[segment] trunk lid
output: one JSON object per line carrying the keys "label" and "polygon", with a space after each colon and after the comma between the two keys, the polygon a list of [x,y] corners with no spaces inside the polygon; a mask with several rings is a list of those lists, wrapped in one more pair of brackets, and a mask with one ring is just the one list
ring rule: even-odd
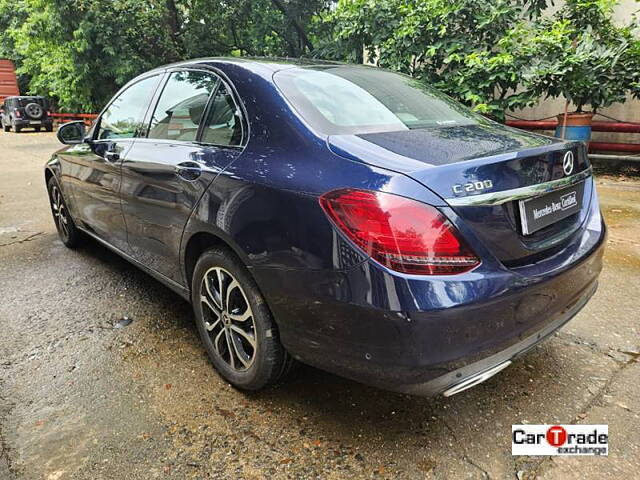
{"label": "trunk lid", "polygon": [[[591,171],[584,143],[566,142],[488,122],[486,124],[351,135],[329,136],[328,143],[333,152],[342,156],[406,174],[439,195],[443,200],[443,205],[451,208],[473,232],[505,265],[514,267],[527,264],[553,254],[577,234],[587,215],[592,192]],[[533,203],[519,201],[536,198],[557,188],[572,193],[578,205],[564,217],[547,225],[536,224],[529,234],[522,222],[522,216],[529,218],[530,225],[538,222],[531,217],[533,206],[537,207],[536,214],[540,214],[544,200]],[[571,169],[566,165],[568,156],[573,158]],[[563,191],[554,200],[560,201]]]}

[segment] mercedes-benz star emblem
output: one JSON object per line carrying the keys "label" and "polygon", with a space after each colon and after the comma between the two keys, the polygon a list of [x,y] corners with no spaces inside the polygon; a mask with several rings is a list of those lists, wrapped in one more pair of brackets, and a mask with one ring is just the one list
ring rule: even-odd
{"label": "mercedes-benz star emblem", "polygon": [[572,173],[574,166],[574,156],[572,151],[567,151],[564,156],[563,159],[563,170],[565,174],[565,175],[569,175]]}

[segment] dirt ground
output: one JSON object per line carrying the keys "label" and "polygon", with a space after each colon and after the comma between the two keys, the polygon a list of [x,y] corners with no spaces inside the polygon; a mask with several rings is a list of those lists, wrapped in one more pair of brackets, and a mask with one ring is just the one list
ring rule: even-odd
{"label": "dirt ground", "polygon": [[[0,133],[0,458],[0,480],[258,478],[527,479],[639,478],[640,454],[640,179],[599,176],[597,183],[610,234],[600,289],[587,307],[560,332],[494,378],[450,399],[413,397],[376,390],[305,366],[286,385],[250,396],[234,390],[216,375],[201,348],[187,303],[142,272],[93,242],[77,251],[67,250],[57,238],[47,202],[42,166],[58,145],[53,134]],[[564,423],[609,424],[610,457],[511,457],[510,445],[512,423]],[[124,315],[134,319],[128,327],[115,328]]]}

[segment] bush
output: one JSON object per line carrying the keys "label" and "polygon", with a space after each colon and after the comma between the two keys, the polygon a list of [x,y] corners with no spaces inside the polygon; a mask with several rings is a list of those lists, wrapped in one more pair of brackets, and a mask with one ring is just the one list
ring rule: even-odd
{"label": "bush", "polygon": [[634,25],[619,27],[612,22],[612,10],[615,3],[610,0],[567,0],[566,4],[552,19],[541,22],[529,44],[533,55],[533,65],[523,72],[526,87],[536,96],[558,97],[562,96],[572,103],[580,113],[587,104],[594,111],[625,100],[628,93],[637,93],[638,76],[640,61],[638,42],[633,33]]}
{"label": "bush", "polygon": [[384,0],[346,0],[340,2],[330,21],[334,23],[338,41],[330,46],[330,53],[339,52],[345,59],[356,60],[358,50],[365,49],[369,59],[384,67],[410,74],[440,89],[486,114],[501,117],[505,109],[524,107],[533,103],[536,99],[527,92],[517,90],[521,77],[520,73],[530,60],[518,53],[518,39],[529,20],[538,16],[543,2],[500,0],[481,2],[474,0],[432,0],[428,1]]}
{"label": "bush", "polygon": [[365,50],[369,59],[381,66],[412,75],[440,89],[484,114],[503,119],[505,111],[533,105],[542,97],[566,96],[580,110],[587,104],[596,109],[624,100],[627,92],[640,96],[640,46],[634,34],[635,22],[626,27],[616,27],[612,20],[612,10],[616,0],[568,0],[563,8],[550,17],[540,14],[547,6],[547,0],[499,0],[480,2],[476,0],[342,0],[331,17],[336,39],[324,52],[338,58],[358,60],[358,51]]}

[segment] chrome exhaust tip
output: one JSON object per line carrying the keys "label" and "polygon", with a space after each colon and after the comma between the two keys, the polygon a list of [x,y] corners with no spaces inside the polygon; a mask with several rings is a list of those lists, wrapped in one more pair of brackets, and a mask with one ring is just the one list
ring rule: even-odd
{"label": "chrome exhaust tip", "polygon": [[478,374],[476,374],[466,379],[443,392],[444,397],[449,397],[479,384],[490,378],[510,365],[512,363],[511,359],[497,365],[490,369]]}

